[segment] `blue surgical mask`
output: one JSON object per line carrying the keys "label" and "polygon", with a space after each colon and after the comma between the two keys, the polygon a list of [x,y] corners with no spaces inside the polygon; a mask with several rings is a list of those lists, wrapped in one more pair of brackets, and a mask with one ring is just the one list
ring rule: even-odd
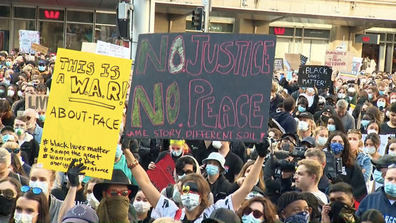
{"label": "blue surgical mask", "polygon": [[362,126],[366,129],[368,125],[370,122],[370,120],[362,120],[361,123]]}
{"label": "blue surgical mask", "polygon": [[45,66],[38,66],[39,71],[42,71],[40,72],[45,71]]}
{"label": "blue surgical mask", "polygon": [[375,181],[376,182],[382,184],[384,183],[384,178],[382,176],[382,172],[377,170],[376,168],[373,173],[373,177]]}
{"label": "blue surgical mask", "polygon": [[182,153],[183,152],[181,148],[180,150],[173,150],[172,153],[175,157],[179,157]]}
{"label": "blue surgical mask", "polygon": [[10,80],[4,80],[4,82],[6,85],[10,85],[10,83],[11,85]]}
{"label": "blue surgical mask", "polygon": [[338,155],[342,153],[344,149],[344,146],[342,144],[338,143],[331,143],[330,146],[332,150],[335,155]]}
{"label": "blue surgical mask", "polygon": [[6,62],[6,66],[9,67],[12,65],[12,62]]}
{"label": "blue surgical mask", "polygon": [[206,172],[210,175],[212,176],[217,174],[219,173],[219,169],[218,166],[213,165],[209,164],[207,164],[206,167]]}
{"label": "blue surgical mask", "polygon": [[368,94],[368,98],[369,100],[373,99],[373,94]]}
{"label": "blue surgical mask", "polygon": [[328,124],[327,129],[328,127],[328,131],[332,132],[336,131],[336,126],[332,124]]}
{"label": "blue surgical mask", "polygon": [[45,121],[46,116],[44,115],[39,115],[39,120],[43,122]]}
{"label": "blue surgical mask", "polygon": [[385,93],[385,91],[379,91],[379,95],[384,95]]}
{"label": "blue surgical mask", "polygon": [[118,144],[117,147],[115,157],[117,158],[121,157],[122,153],[123,155],[122,149],[120,144]]}
{"label": "blue surgical mask", "polygon": [[5,143],[9,141],[10,139],[14,139],[15,138],[11,135],[6,134],[8,135],[3,135],[2,138],[3,143]]}
{"label": "blue surgical mask", "polygon": [[386,194],[392,197],[396,197],[396,184],[395,184],[388,182],[386,184],[385,182],[384,190]]}
{"label": "blue surgical mask", "polygon": [[284,221],[286,223],[308,223],[310,220],[310,216],[308,211],[303,211],[305,212],[301,212],[297,214],[291,216]]}
{"label": "blue surgical mask", "polygon": [[298,105],[298,111],[301,113],[306,111],[306,108],[301,106],[302,105]]}
{"label": "blue surgical mask", "polygon": [[242,216],[242,218],[241,218],[243,223],[261,223],[262,221],[260,219],[256,219],[253,215],[253,213],[250,213],[252,214]]}
{"label": "blue surgical mask", "polygon": [[318,137],[317,143],[322,146],[324,146],[326,143],[327,142],[327,138],[325,137]]}

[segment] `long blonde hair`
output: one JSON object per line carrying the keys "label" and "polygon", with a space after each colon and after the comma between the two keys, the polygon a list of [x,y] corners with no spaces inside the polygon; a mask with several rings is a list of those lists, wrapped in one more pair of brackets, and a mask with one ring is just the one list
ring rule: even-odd
{"label": "long blonde hair", "polygon": [[[235,179],[235,182],[240,178],[245,176],[245,173],[248,168],[248,167],[252,166],[255,162],[254,160],[249,160],[251,161],[246,162],[242,168],[238,175]],[[259,176],[259,181],[258,186],[263,192],[265,189],[265,184],[263,180],[263,171],[261,168]]]}

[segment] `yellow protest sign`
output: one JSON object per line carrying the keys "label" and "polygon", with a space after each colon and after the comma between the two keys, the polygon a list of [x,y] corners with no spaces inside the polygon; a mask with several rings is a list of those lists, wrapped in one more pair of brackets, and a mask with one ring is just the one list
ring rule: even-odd
{"label": "yellow protest sign", "polygon": [[87,176],[107,179],[111,179],[114,164],[115,154],[124,105],[127,93],[132,60],[124,59],[77,51],[62,49],[58,49],[50,96],[48,102],[46,119],[38,161],[39,167],[65,172],[72,159],[76,158],[87,167],[85,172]]}

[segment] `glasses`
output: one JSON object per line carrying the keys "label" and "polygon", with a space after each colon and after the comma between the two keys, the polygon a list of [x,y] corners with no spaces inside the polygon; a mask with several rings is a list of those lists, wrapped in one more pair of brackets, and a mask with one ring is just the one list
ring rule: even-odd
{"label": "glasses", "polygon": [[[27,120],[30,121],[31,119],[31,117],[30,116],[26,116]],[[31,93],[30,91],[29,93]]]}
{"label": "glasses", "polygon": [[253,214],[254,218],[258,219],[262,217],[264,215],[261,211],[257,210],[252,210],[251,208],[247,208],[244,213],[244,215],[250,215],[253,211]]}
{"label": "glasses", "polygon": [[14,199],[15,194],[14,193],[11,189],[6,189],[4,190],[0,190],[0,196],[4,196],[6,199],[11,200],[13,197]]}
{"label": "glasses", "polygon": [[36,187],[22,186],[21,188],[21,192],[26,193],[30,191],[34,193],[32,194],[38,195],[43,192],[41,188]]}
{"label": "glasses", "polygon": [[111,189],[107,190],[107,193],[111,196],[115,196],[119,195],[121,196],[128,197],[131,192],[131,190],[124,190],[120,191],[116,190],[109,190]]}
{"label": "glasses", "polygon": [[185,171],[181,170],[182,171],[177,171],[177,175],[180,176],[185,175],[183,174],[187,175],[195,172],[192,171],[190,170]]}
{"label": "glasses", "polygon": [[13,149],[7,148],[7,151],[10,153],[18,154],[20,151],[19,147],[18,149]]}

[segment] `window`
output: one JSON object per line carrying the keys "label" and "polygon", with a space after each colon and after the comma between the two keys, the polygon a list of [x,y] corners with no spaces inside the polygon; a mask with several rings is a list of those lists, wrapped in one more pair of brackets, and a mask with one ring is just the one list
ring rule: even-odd
{"label": "window", "polygon": [[47,20],[64,21],[64,10],[44,9],[39,9],[39,19]]}
{"label": "window", "polygon": [[115,44],[118,39],[117,28],[114,26],[106,26],[100,25],[102,26],[96,26],[95,31],[95,42],[97,42],[99,40]]}
{"label": "window", "polygon": [[328,41],[329,40],[306,40],[305,38],[303,45],[303,49],[302,54],[306,56],[307,56],[309,61],[316,61],[321,62],[324,64],[326,49],[327,51]]}
{"label": "window", "polygon": [[8,19],[0,19],[0,51],[7,50],[5,51],[9,51],[9,38],[10,26],[9,28],[10,20]]}
{"label": "window", "polygon": [[0,17],[10,17],[11,13],[10,14],[11,10],[9,6],[0,6]]}
{"label": "window", "polygon": [[289,38],[277,38],[276,47],[275,57],[278,58],[284,58],[285,54],[290,52],[290,49],[293,43],[293,40]]}
{"label": "window", "polygon": [[74,22],[92,23],[93,23],[93,12],[89,12],[73,11],[67,11],[67,21]]}
{"label": "window", "polygon": [[96,16],[96,23],[101,24],[117,25],[116,24],[116,19],[117,21],[116,14],[101,13],[97,13]]}
{"label": "window", "polygon": [[66,43],[66,48],[69,49],[77,50],[81,50],[82,44],[84,42],[92,42],[93,27],[92,25],[80,24],[67,24]]}
{"label": "window", "polygon": [[41,39],[40,44],[44,46],[49,48],[49,52],[52,53],[56,53],[58,47],[63,48],[63,40],[64,34],[63,30],[64,26],[64,23],[55,22],[43,21],[39,23],[39,27],[40,35]]}
{"label": "window", "polygon": [[32,19],[36,19],[36,8],[31,8],[15,7],[14,10],[14,16],[15,18]]}

